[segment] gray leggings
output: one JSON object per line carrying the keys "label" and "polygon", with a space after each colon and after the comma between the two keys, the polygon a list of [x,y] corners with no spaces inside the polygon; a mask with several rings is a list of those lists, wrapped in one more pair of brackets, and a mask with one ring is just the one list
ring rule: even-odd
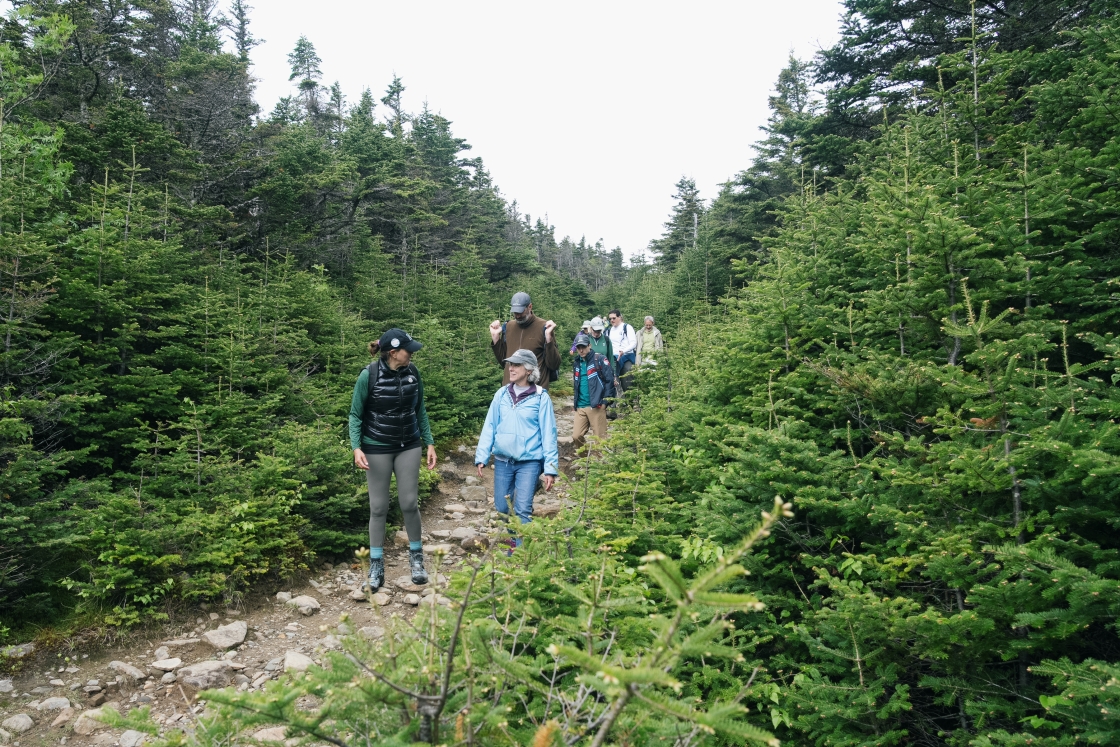
{"label": "gray leggings", "polygon": [[392,473],[396,475],[399,503],[403,516],[408,537],[411,542],[419,542],[421,538],[421,520],[418,508],[418,494],[419,472],[422,448],[418,447],[406,451],[388,454],[365,454],[370,468],[366,471],[370,503],[369,535],[371,548],[383,547],[386,533],[386,520],[390,503],[390,481]]}

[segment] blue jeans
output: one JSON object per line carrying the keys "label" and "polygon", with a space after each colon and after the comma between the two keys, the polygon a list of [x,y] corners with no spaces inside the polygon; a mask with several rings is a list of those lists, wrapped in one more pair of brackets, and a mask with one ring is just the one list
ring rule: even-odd
{"label": "blue jeans", "polygon": [[505,461],[495,457],[494,478],[494,491],[495,507],[498,512],[508,515],[510,510],[507,498],[512,496],[513,510],[522,524],[528,523],[532,520],[533,506],[533,497],[544,466],[543,460]]}
{"label": "blue jeans", "polygon": [[633,351],[620,356],[616,362],[616,366],[619,383],[623,391],[628,391],[631,387],[631,382],[632,376],[630,372],[636,361],[636,352]]}

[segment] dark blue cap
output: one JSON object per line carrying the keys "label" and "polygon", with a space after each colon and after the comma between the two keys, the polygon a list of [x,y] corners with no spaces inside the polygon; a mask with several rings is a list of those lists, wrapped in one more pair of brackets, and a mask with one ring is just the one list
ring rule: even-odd
{"label": "dark blue cap", "polygon": [[381,337],[379,341],[379,347],[381,351],[403,349],[411,353],[415,353],[423,347],[421,342],[414,339],[404,331],[398,328],[392,328],[385,332]]}

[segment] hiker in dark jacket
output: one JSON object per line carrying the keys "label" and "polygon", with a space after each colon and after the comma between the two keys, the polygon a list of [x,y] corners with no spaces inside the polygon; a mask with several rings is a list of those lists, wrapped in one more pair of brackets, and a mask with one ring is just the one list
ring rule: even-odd
{"label": "hiker in dark jacket", "polygon": [[506,361],[517,350],[528,349],[536,356],[541,373],[540,386],[547,390],[553,374],[559,371],[561,359],[554,333],[556,325],[552,320],[544,321],[534,315],[530,295],[524,292],[517,292],[511,300],[511,322],[504,324],[499,320],[492,321],[489,329],[492,341],[492,351],[499,365],[504,366],[503,385],[509,385],[509,373]]}
{"label": "hiker in dark jacket", "polygon": [[390,499],[390,478],[396,475],[398,498],[409,540],[410,568],[413,583],[422,584],[429,580],[423,561],[420,514],[418,508],[419,473],[422,447],[426,445],[428,470],[435,469],[437,458],[429,421],[424,402],[424,386],[418,370],[411,362],[411,356],[423,346],[401,329],[389,329],[377,342],[370,343],[369,352],[378,359],[362,370],[354,387],[349,417],[349,431],[355,466],[367,471],[367,484],[370,502],[370,557],[369,588],[374,591],[384,584],[383,550]]}
{"label": "hiker in dark jacket", "polygon": [[592,350],[590,337],[580,334],[575,338],[576,354],[573,361],[574,395],[575,413],[573,431],[573,445],[577,448],[583,444],[585,435],[590,430],[598,440],[605,438],[607,434],[606,404],[616,396],[616,388],[614,368],[607,357]]}

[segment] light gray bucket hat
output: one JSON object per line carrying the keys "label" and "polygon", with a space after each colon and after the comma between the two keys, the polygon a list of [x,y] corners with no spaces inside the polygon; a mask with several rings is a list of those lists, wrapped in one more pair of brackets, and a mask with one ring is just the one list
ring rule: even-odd
{"label": "light gray bucket hat", "polygon": [[511,363],[522,365],[531,369],[536,369],[539,367],[536,355],[531,351],[527,349],[519,349],[504,360]]}
{"label": "light gray bucket hat", "polygon": [[530,383],[538,383],[540,376],[540,371],[538,362],[534,353],[527,349],[519,349],[510,356],[503,360],[507,362],[524,366],[529,372],[529,379]]}

